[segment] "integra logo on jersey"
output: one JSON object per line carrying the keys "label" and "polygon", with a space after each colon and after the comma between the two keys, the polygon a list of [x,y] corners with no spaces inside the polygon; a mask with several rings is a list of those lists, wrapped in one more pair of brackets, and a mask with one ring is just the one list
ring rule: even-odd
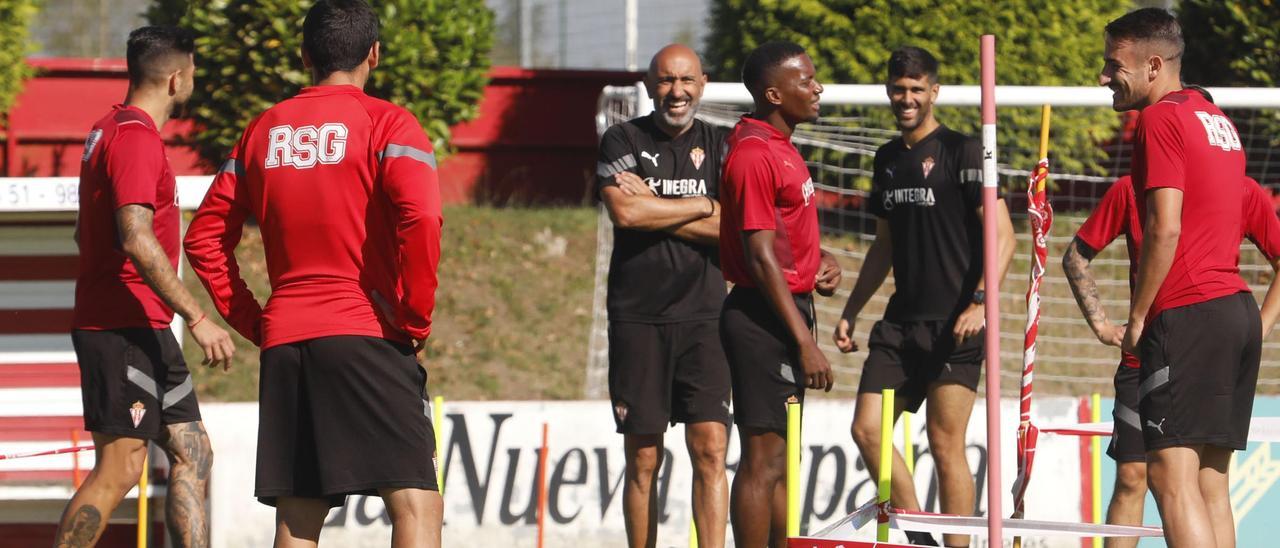
{"label": "integra logo on jersey", "polygon": [[891,210],[898,204],[916,205],[926,207],[931,207],[935,205],[935,196],[932,188],[924,187],[926,188],[905,188],[888,190],[884,192],[883,202],[883,206],[886,211]]}
{"label": "integra logo on jersey", "polygon": [[93,152],[93,151],[103,135],[103,129],[94,129],[88,136],[85,143],[82,158],[82,162],[87,162],[90,158]]}
{"label": "integra logo on jersey", "polygon": [[644,181],[655,195],[662,196],[699,196],[707,194],[705,179],[657,179],[653,177],[648,177]]}
{"label": "integra logo on jersey", "polygon": [[343,123],[327,123],[320,126],[304,126],[295,128],[287,125],[283,125],[270,128],[268,136],[268,149],[264,167],[269,169],[284,166],[290,166],[300,169],[312,168],[317,164],[334,164],[342,161],[345,155],[348,130]]}

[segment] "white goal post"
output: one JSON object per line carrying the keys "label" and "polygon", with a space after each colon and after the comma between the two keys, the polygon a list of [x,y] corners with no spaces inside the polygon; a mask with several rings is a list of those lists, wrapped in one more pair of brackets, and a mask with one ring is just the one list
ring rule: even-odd
{"label": "white goal post", "polygon": [[[1050,259],[1042,290],[1043,303],[1036,389],[1049,393],[1083,394],[1109,391],[1119,353],[1098,343],[1081,317],[1058,263],[1066,244],[1110,183],[1128,170],[1130,145],[1123,140],[1123,115],[1111,111],[1111,90],[1097,86],[996,86],[996,97],[1000,110],[1048,105],[1065,111],[1106,113],[1117,117],[1112,142],[1098,143],[1109,160],[1099,168],[1070,171],[1051,160],[1050,197],[1057,214],[1049,239]],[[867,113],[886,114],[888,102],[884,85],[824,84],[822,120],[799,127],[792,139],[808,161],[819,194],[825,246],[841,259],[845,280],[836,298],[818,300],[818,340],[837,372],[836,396],[849,397],[854,393],[866,350],[843,356],[830,344],[831,330],[856,277],[871,236],[868,227],[874,222],[865,207],[871,160],[877,147],[898,134],[896,128]],[[1019,233],[1016,259],[1001,287],[1002,375],[1012,381],[1020,376],[1030,236],[1025,224],[1025,179],[1033,165],[1001,163],[998,170]],[[1249,157],[1248,174],[1267,185],[1280,185],[1280,136],[1270,134],[1262,120],[1280,120],[1280,88],[1213,88],[1207,90],[1240,128]],[[608,217],[601,209],[597,260],[594,314],[589,346],[586,397],[607,398],[607,320],[605,294],[612,235]],[[1122,241],[1112,245],[1093,262],[1104,304],[1112,317],[1123,318],[1128,305],[1128,262]],[[716,125],[731,126],[749,107],[751,98],[741,83],[715,82],[706,85],[698,117]],[[611,125],[637,116],[653,108],[641,84],[604,88],[596,121],[600,135]],[[979,85],[942,85],[939,95],[939,118],[946,124],[960,110],[972,110],[975,120],[980,98]],[[1241,247],[1240,270],[1260,301],[1272,274],[1270,266],[1249,243]],[[1266,342],[1259,382],[1263,391],[1280,391],[1280,342]],[[999,160],[1011,163],[1010,149],[1033,150],[1040,127],[1015,128],[1003,123],[1001,132],[1016,131],[1015,139],[1001,138]],[[867,307],[855,328],[855,337],[863,343],[894,287],[891,276]],[[1051,159],[1073,154],[1050,141]]]}

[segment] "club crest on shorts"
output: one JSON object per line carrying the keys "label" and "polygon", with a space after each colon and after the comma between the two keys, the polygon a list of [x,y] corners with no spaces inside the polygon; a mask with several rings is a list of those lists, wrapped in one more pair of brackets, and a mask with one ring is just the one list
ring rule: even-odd
{"label": "club crest on shorts", "polygon": [[620,402],[616,402],[614,406],[614,411],[616,419],[620,423],[625,423],[628,413],[629,407],[624,403]]}
{"label": "club crest on shorts", "polygon": [[696,170],[700,168],[705,158],[705,151],[700,147],[693,147],[690,151],[689,156]]}
{"label": "club crest on shorts", "polygon": [[929,156],[924,159],[921,163],[924,178],[928,177],[935,165],[935,161],[933,157]]}
{"label": "club crest on shorts", "polygon": [[145,406],[140,401],[136,401],[129,407],[129,412],[135,429],[138,428],[146,412]]}

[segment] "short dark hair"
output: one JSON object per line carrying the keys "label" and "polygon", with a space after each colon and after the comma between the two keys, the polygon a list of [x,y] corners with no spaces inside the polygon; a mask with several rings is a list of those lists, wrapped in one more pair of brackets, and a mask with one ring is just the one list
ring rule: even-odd
{"label": "short dark hair", "polygon": [[303,24],[303,49],[308,55],[315,71],[323,77],[336,72],[349,71],[357,67],[367,59],[370,50],[379,39],[379,20],[369,5],[362,0],[320,0],[308,11]]}
{"label": "short dark hair", "polygon": [[1215,102],[1213,97],[1211,93],[1204,87],[1199,85],[1193,84],[1185,84],[1184,87],[1185,89],[1192,90],[1197,92],[1204,97],[1205,100],[1211,103]]}
{"label": "short dark hair", "polygon": [[174,69],[173,61],[176,56],[186,57],[194,53],[194,40],[192,35],[184,29],[172,26],[145,26],[131,31],[127,39],[126,54],[127,69],[131,85],[150,80],[158,80],[168,76]]}
{"label": "short dark hair", "polygon": [[1176,53],[1169,58],[1177,58],[1183,53],[1185,46],[1181,28],[1175,16],[1167,10],[1151,7],[1132,11],[1108,23],[1105,28],[1105,33],[1108,38],[1115,41],[1135,41],[1144,42],[1161,41],[1176,47]]}
{"label": "short dark hair", "polygon": [[936,83],[938,79],[938,70],[939,64],[936,58],[928,51],[922,48],[913,46],[904,46],[892,52],[887,63],[887,74],[889,82],[904,77],[915,78],[926,77],[932,83]]}
{"label": "short dark hair", "polygon": [[803,47],[795,43],[787,41],[771,41],[756,47],[747,57],[742,68],[742,81],[754,97],[759,95],[768,86],[770,73],[784,62],[795,57],[807,54]]}

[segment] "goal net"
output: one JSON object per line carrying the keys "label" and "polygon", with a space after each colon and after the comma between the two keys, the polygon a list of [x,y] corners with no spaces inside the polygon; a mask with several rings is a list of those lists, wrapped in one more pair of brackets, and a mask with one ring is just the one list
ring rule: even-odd
{"label": "goal net", "polygon": [[[1109,395],[1119,350],[1100,344],[1081,316],[1059,264],[1063,250],[1111,183],[1129,170],[1135,113],[1117,114],[1110,107],[1110,91],[1095,87],[1078,88],[999,86],[996,95],[1000,110],[998,155],[1001,190],[1010,207],[1017,235],[1017,255],[1000,289],[1002,375],[1009,395],[1016,394],[1021,368],[1031,239],[1026,214],[1026,179],[1035,164],[1038,144],[1040,104],[1051,104],[1053,113],[1050,153],[1050,198],[1056,216],[1048,242],[1050,259],[1041,289],[1042,301],[1035,388],[1041,393],[1081,395],[1097,392]],[[883,311],[895,286],[891,275],[859,316],[854,332],[860,351],[842,355],[831,342],[831,334],[874,235],[875,218],[867,206],[875,149],[898,135],[881,85],[829,85],[823,95],[823,119],[797,128],[792,140],[807,161],[819,195],[819,211],[824,247],[838,257],[845,272],[840,290],[834,298],[817,298],[817,339],[836,372],[835,397],[851,397],[856,390],[870,330]],[[1237,125],[1248,157],[1247,173],[1273,192],[1280,188],[1279,90],[1211,88],[1216,101]],[[607,319],[605,293],[613,227],[601,209],[593,319],[588,366],[587,397],[607,398]],[[1129,303],[1128,262],[1123,241],[1111,245],[1091,263],[1109,319],[1120,322],[1126,318]],[[935,113],[940,122],[968,134],[978,136],[978,90],[976,86],[943,86]],[[750,108],[748,95],[740,84],[712,83],[707,87],[698,117],[712,124],[729,127]],[[596,120],[601,135],[608,126],[651,111],[651,102],[639,86],[605,88]],[[1251,243],[1241,245],[1240,270],[1260,303],[1273,271]],[[1280,394],[1280,342],[1265,342],[1258,392]]]}

